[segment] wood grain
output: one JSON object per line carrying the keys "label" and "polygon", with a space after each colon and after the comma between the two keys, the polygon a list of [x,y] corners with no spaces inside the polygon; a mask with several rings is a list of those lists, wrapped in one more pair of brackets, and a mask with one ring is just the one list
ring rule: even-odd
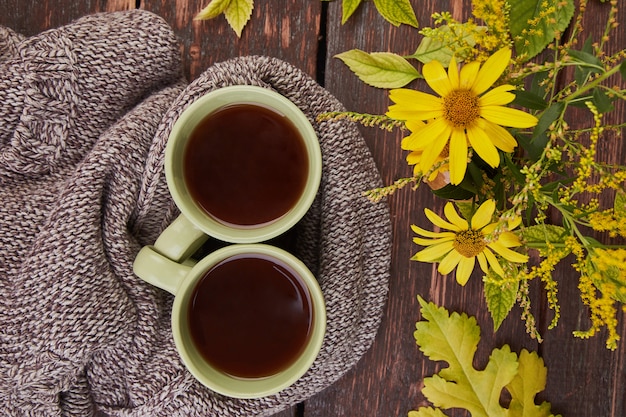
{"label": "wood grain", "polygon": [[256,1],[252,16],[242,33],[241,38],[231,29],[223,15],[211,20],[205,21],[194,20],[195,15],[207,4],[209,0],[143,0],[141,7],[162,16],[172,27],[180,41],[185,73],[191,81],[212,64],[234,57],[248,55],[268,55],[287,61],[314,77],[316,70],[318,32],[320,24],[321,1],[298,2],[291,0],[273,0],[269,2]]}
{"label": "wood grain", "polygon": [[[482,328],[482,338],[475,362],[476,367],[483,367],[492,348],[507,344],[517,353],[523,348],[539,351],[549,369],[547,388],[538,398],[552,402],[554,411],[566,416],[617,417],[626,415],[626,341],[622,340],[614,353],[604,347],[605,333],[586,341],[573,338],[572,331],[589,326],[586,309],[581,304],[576,286],[577,277],[567,265],[559,266],[553,274],[558,283],[563,316],[556,329],[546,329],[553,315],[542,301],[545,297],[539,282],[533,282],[531,298],[536,301],[533,310],[545,340],[541,345],[526,334],[516,307],[495,335],[482,293],[481,274],[477,271],[464,288],[458,286],[452,276],[441,277],[432,265],[409,260],[418,249],[412,242],[411,224],[430,227],[422,214],[425,206],[442,213],[443,204],[423,186],[416,190],[401,190],[388,199],[394,229],[392,275],[384,319],[372,347],[353,369],[328,388],[299,406],[283,411],[277,417],[404,416],[411,410],[427,404],[421,393],[423,377],[431,375],[441,366],[426,359],[418,349],[412,335],[416,321],[420,319],[417,295],[453,310],[475,315]],[[62,25],[87,14],[140,7],[162,16],[172,27],[180,42],[185,74],[191,81],[214,63],[238,56],[257,54],[273,56],[290,62],[317,79],[351,111],[383,114],[390,102],[386,91],[366,86],[334,55],[355,48],[369,52],[384,51],[406,54],[414,52],[421,37],[416,29],[404,26],[394,28],[378,14],[372,2],[363,2],[347,23],[341,24],[341,1],[324,4],[318,0],[256,0],[252,17],[239,39],[222,16],[210,21],[196,21],[192,19],[209,0],[87,0],[0,0],[0,23],[26,35]],[[401,132],[385,132],[372,128],[360,128],[385,183],[411,175],[400,146]],[[449,10],[456,19],[468,18],[471,0],[411,0],[421,26],[431,26],[431,12]],[[620,137],[609,131],[599,145],[599,153],[611,162],[624,163],[626,150]],[[590,0],[585,33],[598,40],[609,5]],[[616,30],[608,49],[612,53],[626,46],[626,24]],[[606,117],[606,123],[615,123],[626,115],[624,102]],[[579,112],[569,124],[589,122]],[[410,88],[427,89],[424,81],[415,81]],[[468,414],[454,410],[447,413],[452,417]],[[622,321],[619,331],[626,338],[626,326]]]}

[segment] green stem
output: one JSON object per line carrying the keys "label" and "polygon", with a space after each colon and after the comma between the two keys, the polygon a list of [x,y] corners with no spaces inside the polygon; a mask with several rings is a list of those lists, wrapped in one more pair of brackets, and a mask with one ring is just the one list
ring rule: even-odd
{"label": "green stem", "polygon": [[564,99],[564,103],[569,103],[576,98],[580,96],[586,92],[592,90],[597,87],[603,82],[619,71],[619,65],[618,65],[605,72],[600,76],[594,80],[584,85],[578,90],[577,90],[569,96]]}

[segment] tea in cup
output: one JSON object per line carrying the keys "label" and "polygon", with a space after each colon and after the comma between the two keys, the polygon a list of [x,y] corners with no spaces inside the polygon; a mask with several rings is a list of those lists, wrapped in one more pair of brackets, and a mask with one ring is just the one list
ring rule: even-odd
{"label": "tea in cup", "polygon": [[284,250],[266,244],[234,244],[213,252],[195,264],[173,262],[149,246],[142,248],[134,262],[134,271],[141,278],[174,294],[171,323],[176,348],[189,371],[203,384],[218,393],[235,398],[257,398],[277,393],[297,381],[310,367],[317,356],[323,341],[326,325],[325,305],[322,292],[314,276],[302,262]]}
{"label": "tea in cup", "polygon": [[[257,86],[230,86],[211,91],[189,106],[181,115],[172,128],[165,153],[165,170],[168,188],[182,214],[164,234],[164,239],[170,240],[169,233],[178,234],[177,239],[196,242],[188,250],[196,249],[207,235],[230,243],[252,243],[266,241],[283,233],[295,225],[309,209],[316,195],[321,177],[321,152],[315,131],[304,113],[293,103],[277,92]],[[165,253],[171,259],[180,260],[190,253]],[[161,246],[158,240],[154,246]]]}

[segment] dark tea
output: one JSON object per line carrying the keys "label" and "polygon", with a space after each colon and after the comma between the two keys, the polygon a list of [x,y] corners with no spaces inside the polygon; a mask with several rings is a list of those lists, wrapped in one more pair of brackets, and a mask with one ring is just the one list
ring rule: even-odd
{"label": "dark tea", "polygon": [[258,254],[235,255],[212,267],[197,283],[190,300],[188,312],[188,325],[193,342],[199,352],[207,362],[220,371],[233,376],[245,378],[259,378],[273,375],[285,369],[296,360],[305,348],[312,330],[313,316],[312,300],[305,284],[290,267],[273,258]]}
{"label": "dark tea", "polygon": [[202,209],[216,220],[231,226],[248,227],[266,224],[278,219],[289,211],[297,202],[304,190],[309,170],[306,146],[298,130],[288,118],[270,108],[255,104],[240,103],[228,105],[217,110],[205,117],[193,130],[186,145],[183,166],[184,181],[191,196]]}

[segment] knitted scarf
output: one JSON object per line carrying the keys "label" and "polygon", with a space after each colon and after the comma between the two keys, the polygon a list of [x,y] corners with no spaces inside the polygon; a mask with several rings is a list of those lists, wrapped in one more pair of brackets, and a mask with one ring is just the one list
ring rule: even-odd
{"label": "knitted scarf", "polygon": [[[316,121],[317,114],[344,109],[334,97],[294,65],[269,57],[249,56],[214,64],[189,85],[182,77],[176,36],[162,19],[148,12],[136,10],[87,16],[68,25],[26,38],[0,26],[0,323],[0,414],[46,416],[267,416],[300,402],[329,386],[354,365],[371,344],[380,323],[388,287],[391,238],[389,213],[385,203],[370,203],[361,192],[380,185],[380,178],[371,156],[356,127],[345,121]],[[163,166],[164,148],[173,123],[187,106],[210,90],[233,84],[257,85],[277,91],[297,104],[314,124],[323,152],[323,173],[321,187],[312,208],[294,229],[293,252],[309,266],[320,282],[327,303],[328,323],[323,348],[311,369],[292,386],[275,395],[259,399],[243,400],[223,397],[202,386],[185,369],[175,349],[170,327],[171,295],[138,279],[132,272],[133,259],[142,245],[150,244],[178,213],[167,191]]]}

